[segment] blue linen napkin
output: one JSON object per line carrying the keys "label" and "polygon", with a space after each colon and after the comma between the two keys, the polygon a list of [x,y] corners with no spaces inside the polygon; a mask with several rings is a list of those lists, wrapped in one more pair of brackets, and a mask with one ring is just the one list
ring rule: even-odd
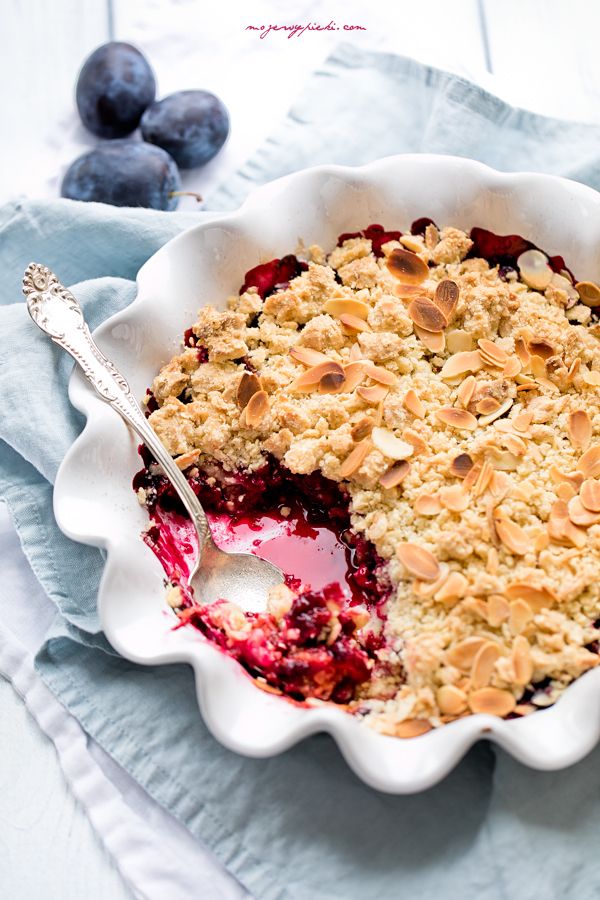
{"label": "blue linen napkin", "polygon": [[[248,760],[226,750],[213,740],[198,716],[191,670],[182,666],[140,668],[113,654],[100,633],[94,602],[103,559],[99,551],[72,543],[58,531],[52,515],[51,492],[58,464],[83,423],[68,403],[66,389],[71,361],[32,327],[20,296],[21,273],[32,258],[49,264],[80,298],[92,327],[134,299],[136,269],[166,240],[209,213],[159,213],[56,201],[14,203],[0,211],[0,397],[0,494],[6,498],[33,570],[60,613],[38,658],[38,669],[52,690],[88,731],[143,787],[211,848],[235,876],[261,900],[408,897],[419,900],[483,897],[493,900],[590,900],[600,894],[600,861],[595,849],[600,826],[600,749],[569,771],[552,774],[529,771],[489,744],[478,744],[445,782],[415,797],[389,797],[367,788],[349,771],[330,738],[319,735],[270,760]],[[561,122],[515,110],[466,81],[402,58],[342,47],[315,74],[283,125],[232,181],[212,198],[211,209],[233,208],[254,184],[316,162],[361,163],[390,153],[419,150],[469,155],[502,168],[552,171],[600,186],[600,128]]]}

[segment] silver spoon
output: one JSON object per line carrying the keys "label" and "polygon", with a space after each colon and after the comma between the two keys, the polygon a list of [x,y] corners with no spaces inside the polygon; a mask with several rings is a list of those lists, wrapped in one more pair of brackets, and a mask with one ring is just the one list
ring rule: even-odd
{"label": "silver spoon", "polygon": [[214,541],[206,515],[194,492],[150,425],[132,393],[126,380],[95,344],[76,298],[58,280],[55,274],[41,264],[31,263],[24,274],[23,287],[29,313],[36,324],[75,359],[100,397],[117,411],[145,443],[177,492],[189,515],[197,533],[199,553],[188,579],[198,602],[207,603],[220,599],[229,600],[247,611],[262,611],[265,607],[268,590],[283,581],[283,574],[277,566],[250,553],[229,553],[218,548]]}

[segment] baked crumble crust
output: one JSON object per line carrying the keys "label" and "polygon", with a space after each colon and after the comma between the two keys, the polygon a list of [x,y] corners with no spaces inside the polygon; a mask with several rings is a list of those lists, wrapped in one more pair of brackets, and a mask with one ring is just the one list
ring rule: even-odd
{"label": "baked crumble crust", "polygon": [[[308,268],[263,299],[255,287],[229,299],[226,310],[204,306],[192,331],[209,360],[202,362],[196,348],[186,349],[163,367],[151,387],[158,406],[148,419],[180,466],[217,460],[226,470],[258,470],[269,453],[295,474],[317,472],[348,487],[353,530],[369,539],[385,562],[395,591],[386,604],[384,626],[375,616],[361,626],[365,631],[384,628],[384,647],[376,652],[381,663],[350,705],[376,730],[403,738],[474,712],[523,715],[535,710],[530,694],[542,683],[549,703],[577,676],[597,665],[600,567],[600,352],[598,324],[591,324],[585,284],[579,295],[567,273],[553,274],[540,250],[521,254],[519,269],[505,272],[481,258],[467,258],[473,241],[457,228],[428,226],[423,233],[386,242],[379,257],[366,237],[350,237],[329,253],[314,245],[307,250]],[[270,600],[276,619],[288,610],[293,593],[281,587]]]}

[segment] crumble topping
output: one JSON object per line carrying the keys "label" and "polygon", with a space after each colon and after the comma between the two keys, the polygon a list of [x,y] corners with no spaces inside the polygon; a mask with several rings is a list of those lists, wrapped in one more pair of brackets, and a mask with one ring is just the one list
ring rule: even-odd
{"label": "crumble topping", "polygon": [[[348,489],[352,528],[375,546],[393,586],[382,621],[362,610],[354,624],[363,634],[384,632],[371,673],[348,705],[378,731],[407,738],[471,712],[524,715],[555,700],[571,681],[598,664],[600,549],[600,331],[590,309],[600,305],[600,289],[590,281],[574,284],[567,269],[554,270],[545,254],[530,247],[519,253],[517,267],[501,266],[473,254],[473,240],[461,230],[428,224],[420,234],[400,235],[383,243],[368,232],[347,237],[329,253],[315,245],[307,251],[308,264],[296,269],[285,257],[285,277],[267,297],[253,284],[229,299],[226,311],[204,306],[193,329],[194,344],[164,366],[151,387],[157,406],[148,419],[182,469],[218,462],[225,471],[258,471],[270,455],[295,475],[318,472]],[[269,608],[276,622],[288,613],[295,593],[283,585],[272,593]],[[228,605],[219,616],[220,627],[238,632],[245,627]]]}

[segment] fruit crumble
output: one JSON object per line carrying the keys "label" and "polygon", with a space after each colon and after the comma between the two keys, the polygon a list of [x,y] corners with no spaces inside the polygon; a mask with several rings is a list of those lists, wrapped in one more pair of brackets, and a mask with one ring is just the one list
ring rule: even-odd
{"label": "fruit crumble", "polygon": [[[196,628],[241,662],[261,687],[310,704],[335,701],[381,733],[408,738],[473,712],[520,717],[553,703],[570,682],[600,662],[600,341],[600,288],[592,282],[576,282],[562,258],[549,256],[519,236],[500,237],[477,227],[468,233],[421,218],[407,234],[375,226],[343,236],[330,252],[315,246],[253,268],[225,310],[206,305],[185,337],[185,349],[160,370],[147,397],[148,419],[209,512],[233,520],[270,510],[296,529],[331,529],[345,559],[347,578],[319,585],[293,575],[271,592],[265,614],[247,614],[226,600],[203,607],[185,588],[185,566],[167,568],[170,603],[182,624]],[[185,522],[176,497],[146,450],[144,467],[133,483],[152,518],[146,539],[161,557],[168,516]]]}

